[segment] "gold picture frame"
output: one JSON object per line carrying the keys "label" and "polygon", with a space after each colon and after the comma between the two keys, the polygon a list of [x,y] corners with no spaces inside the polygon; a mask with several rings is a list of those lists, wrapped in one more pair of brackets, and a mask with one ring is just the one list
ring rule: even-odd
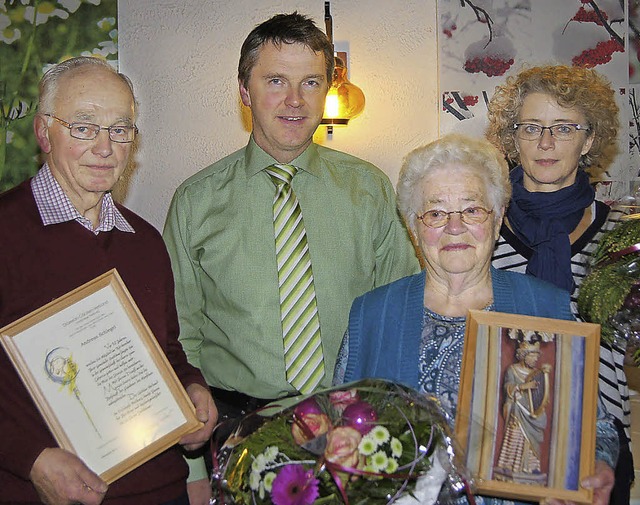
{"label": "gold picture frame", "polygon": [[477,494],[538,502],[546,497],[582,503],[592,503],[592,490],[580,488],[580,480],[594,473],[597,395],[600,325],[485,311],[471,310],[467,319],[455,433],[465,455],[465,463],[475,481]]}
{"label": "gold picture frame", "polygon": [[1,329],[0,341],[60,447],[77,455],[107,483],[111,483],[173,445],[184,435],[197,430],[202,425],[195,416],[195,410],[188,396],[117,271],[113,269]]}

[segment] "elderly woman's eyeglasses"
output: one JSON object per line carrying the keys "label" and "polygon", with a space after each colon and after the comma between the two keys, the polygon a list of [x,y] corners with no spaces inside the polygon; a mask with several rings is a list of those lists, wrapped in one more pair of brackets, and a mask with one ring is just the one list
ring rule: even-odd
{"label": "elderly woman's eyeglasses", "polygon": [[138,131],[137,126],[121,125],[115,125],[108,127],[102,127],[97,124],[77,122],[70,123],[59,118],[51,114],[42,114],[51,118],[70,130],[70,135],[74,138],[82,140],[92,140],[96,138],[101,130],[107,130],[111,141],[118,143],[128,143],[133,142]]}
{"label": "elderly woman's eyeglasses", "polygon": [[590,127],[572,123],[567,123],[557,124],[550,126],[543,126],[532,123],[517,123],[513,125],[519,139],[527,141],[535,141],[542,137],[544,130],[549,130],[551,135],[555,140],[562,141],[572,140],[576,135],[577,131],[590,131]]}
{"label": "elderly woman's eyeglasses", "polygon": [[493,211],[493,209],[489,210],[479,207],[469,207],[459,211],[452,211],[448,212],[436,209],[429,210],[416,217],[426,226],[432,228],[440,228],[445,226],[449,221],[452,214],[459,214],[463,223],[471,225],[484,223]]}

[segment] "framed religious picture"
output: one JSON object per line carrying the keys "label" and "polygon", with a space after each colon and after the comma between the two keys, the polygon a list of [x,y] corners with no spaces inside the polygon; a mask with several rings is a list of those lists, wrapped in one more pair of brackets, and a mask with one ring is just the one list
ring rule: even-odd
{"label": "framed religious picture", "polygon": [[196,419],[193,405],[116,270],[111,270],[0,330],[0,341],[59,445],[79,457],[109,484],[176,443],[184,434],[197,430],[202,424]]}
{"label": "framed religious picture", "polygon": [[591,503],[592,491],[580,487],[580,480],[594,472],[598,366],[600,326],[593,324],[483,311],[470,310],[467,320],[455,431],[465,455],[467,467],[475,480],[478,494],[533,501],[548,497],[581,503]]}

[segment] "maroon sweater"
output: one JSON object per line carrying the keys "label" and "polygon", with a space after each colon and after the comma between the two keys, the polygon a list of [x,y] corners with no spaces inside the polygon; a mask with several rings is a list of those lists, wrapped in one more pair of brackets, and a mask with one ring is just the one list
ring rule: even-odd
{"label": "maroon sweater", "polygon": [[[117,269],[184,386],[195,382],[207,386],[199,371],[188,364],[178,339],[179,328],[174,299],[174,287],[169,258],[160,234],[150,224],[125,208],[117,206],[137,233],[122,232],[117,229],[95,235],[74,221],[43,227],[31,190],[29,180],[0,196],[0,328],[113,268]],[[58,446],[5,353],[0,347],[0,503],[23,504],[41,503],[28,477],[34,461],[44,448]],[[187,467],[178,448],[173,447],[111,484],[103,503],[117,505],[156,505],[174,499],[186,492]]]}

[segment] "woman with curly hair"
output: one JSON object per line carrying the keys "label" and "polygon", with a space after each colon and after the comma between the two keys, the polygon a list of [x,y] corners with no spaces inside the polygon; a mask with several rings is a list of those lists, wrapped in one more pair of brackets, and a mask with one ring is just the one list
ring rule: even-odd
{"label": "woman with curly hair", "polygon": [[[489,106],[489,123],[487,137],[515,166],[510,173],[513,192],[493,258],[493,264],[496,268],[527,273],[550,282],[572,293],[572,311],[579,317],[576,301],[578,288],[584,277],[592,255],[604,232],[614,227],[621,215],[596,199],[592,182],[600,178],[616,152],[616,138],[619,126],[618,111],[613,89],[608,81],[593,69],[552,65],[525,69],[497,88]],[[621,454],[616,474],[616,484],[611,503],[628,503],[630,482],[633,478],[633,466],[629,446],[630,411],[627,382],[623,369],[624,350],[601,343],[599,385],[607,410],[617,418],[621,441]]]}

